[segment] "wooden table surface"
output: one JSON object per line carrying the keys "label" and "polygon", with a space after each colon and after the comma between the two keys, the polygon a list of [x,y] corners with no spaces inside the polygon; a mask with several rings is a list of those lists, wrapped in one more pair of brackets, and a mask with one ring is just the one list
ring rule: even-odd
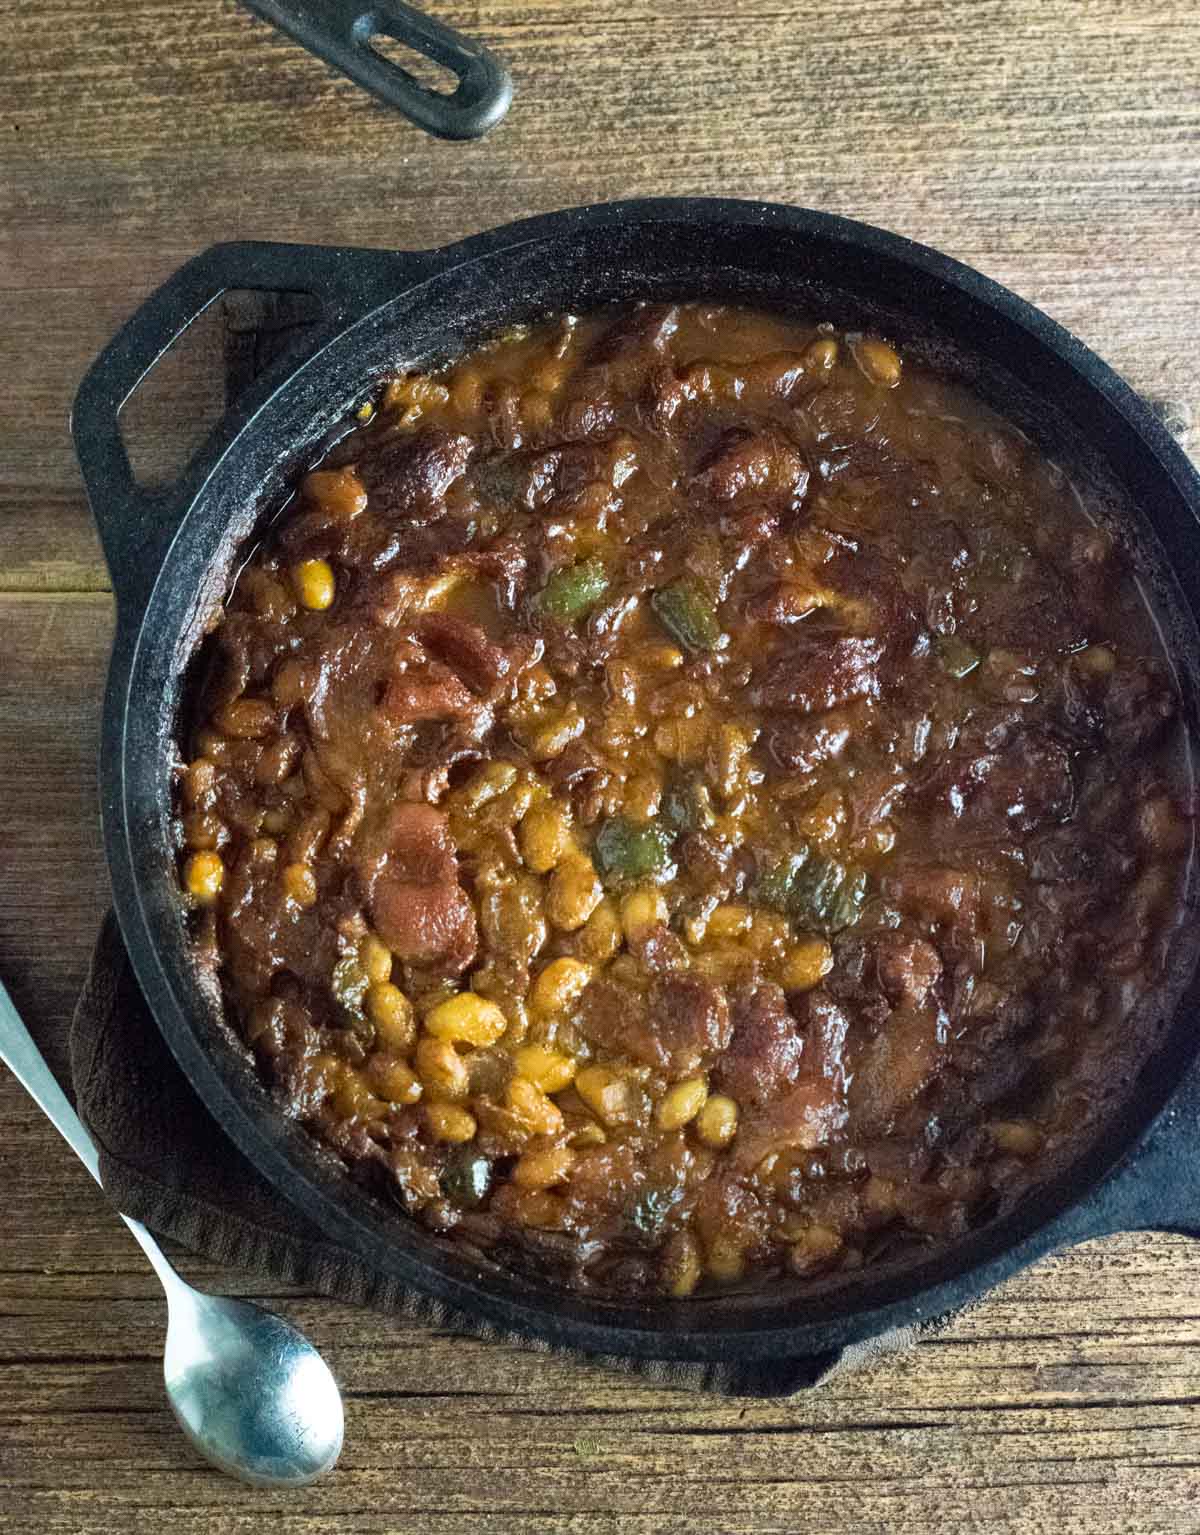
{"label": "wooden table surface", "polygon": [[[423,247],[548,208],[629,195],[710,192],[772,198],[859,216],[937,246],[1007,283],[1073,329],[1186,428],[1200,407],[1200,37],[1194,0],[811,0],[453,0],[428,7],[491,43],[511,64],[518,92],[510,119],[481,145],[431,142],[226,0],[1,0],[0,279],[0,972],[56,1069],[64,1068],[67,1023],[107,892],[92,783],[111,614],[110,588],[67,439],[68,402],[87,361],[153,285],[210,241],[250,237]],[[0,1529],[16,1532],[238,1532],[242,1530],[587,1533],[1002,1530],[1088,1535],[1200,1530],[1200,1244],[1155,1233],[1112,1238],[1040,1263],[914,1353],[791,1402],[712,1400],[394,1321],[291,1292],[268,1296],[314,1336],[347,1388],[348,1447],[334,1476],[293,1496],[244,1490],[194,1462],[163,1405],[159,1366],[164,1308],[143,1258],[35,1109],[6,1076],[0,1092]],[[129,417],[139,469],[162,476],[180,462],[221,407],[220,315],[160,371]],[[246,1279],[181,1254],[185,1275],[215,1288],[246,1294]]]}

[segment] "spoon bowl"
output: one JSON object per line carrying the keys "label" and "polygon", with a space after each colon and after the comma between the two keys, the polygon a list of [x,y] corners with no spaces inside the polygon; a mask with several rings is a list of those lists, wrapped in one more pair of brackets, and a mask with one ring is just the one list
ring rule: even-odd
{"label": "spoon bowl", "polygon": [[[200,1455],[222,1470],[252,1485],[286,1487],[308,1484],[334,1465],[342,1449],[344,1430],[343,1404],[334,1377],[315,1347],[287,1321],[248,1302],[210,1296],[193,1289],[174,1270],[147,1228],[131,1217],[121,1216],[162,1281],[168,1304],[168,1329],[163,1371],[168,1400],[187,1438]],[[102,1183],[96,1147],[54,1077],[0,983],[0,1055],[97,1181]]]}
{"label": "spoon bowl", "polygon": [[207,1296],[177,1281],[178,1288],[168,1292],[170,1305],[164,1368],[165,1389],[171,1406],[190,1443],[210,1462],[237,1478],[254,1485],[297,1486],[313,1481],[334,1465],[343,1445],[344,1417],[341,1396],[331,1371],[309,1341],[286,1321],[247,1301]]}

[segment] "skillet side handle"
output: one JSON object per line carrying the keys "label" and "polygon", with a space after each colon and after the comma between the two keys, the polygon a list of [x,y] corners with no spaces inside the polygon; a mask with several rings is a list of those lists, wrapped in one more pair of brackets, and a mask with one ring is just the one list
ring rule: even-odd
{"label": "skillet side handle", "polygon": [[320,302],[321,315],[314,321],[308,347],[313,352],[335,331],[426,274],[426,255],[243,242],[215,245],[183,266],[144,302],[94,362],[77,391],[71,414],[71,431],[91,511],[98,528],[119,606],[133,610],[145,602],[178,521],[177,487],[142,488],[135,479],[118,423],[121,409],[167,350],[217,298],[230,289],[309,293]]}
{"label": "skillet side handle", "polygon": [[714,1387],[723,1395],[764,1399],[789,1397],[818,1385],[838,1365],[842,1350],[833,1350],[807,1357],[734,1363],[715,1367]]}
{"label": "skillet side handle", "polygon": [[[326,0],[320,8],[300,0],[241,0],[244,6],[433,136],[456,141],[479,139],[504,118],[512,101],[513,83],[506,67],[481,44],[400,0]],[[451,94],[427,88],[414,75],[379,52],[372,43],[376,35],[391,38],[454,74],[459,83]]]}
{"label": "skillet side handle", "polygon": [[1200,1237],[1200,1063],[1191,1070],[1124,1163],[1079,1206],[1080,1239],[1123,1231],[1164,1230]]}

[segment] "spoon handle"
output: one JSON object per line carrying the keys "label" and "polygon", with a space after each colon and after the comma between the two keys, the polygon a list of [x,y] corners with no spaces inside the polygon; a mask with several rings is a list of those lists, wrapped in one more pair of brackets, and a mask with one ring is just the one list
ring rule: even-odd
{"label": "spoon handle", "polygon": [[101,1183],[97,1150],[86,1129],[55,1079],[15,1008],[2,982],[0,982],[0,1057],[16,1076],[83,1163],[97,1183]]}
{"label": "spoon handle", "polygon": [[[96,1147],[85,1127],[58,1084],[15,1008],[4,986],[0,981],[0,1056],[76,1154],[98,1184],[102,1184]],[[144,1250],[152,1265],[166,1286],[180,1281],[153,1237],[141,1223],[123,1214],[121,1218]]]}

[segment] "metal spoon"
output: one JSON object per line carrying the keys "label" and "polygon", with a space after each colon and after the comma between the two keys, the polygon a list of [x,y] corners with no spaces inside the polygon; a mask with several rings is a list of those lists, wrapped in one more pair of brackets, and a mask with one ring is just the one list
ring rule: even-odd
{"label": "metal spoon", "polygon": [[[168,1327],[164,1363],[165,1390],[177,1419],[194,1448],[212,1464],[243,1481],[262,1486],[296,1486],[310,1482],[334,1465],[342,1449],[344,1426],[342,1401],[331,1371],[311,1343],[286,1321],[248,1302],[209,1296],[196,1291],[175,1273],[146,1227],[121,1215],[162,1281],[168,1301]],[[100,1184],[97,1150],[48,1067],[0,983],[0,1055]]]}

